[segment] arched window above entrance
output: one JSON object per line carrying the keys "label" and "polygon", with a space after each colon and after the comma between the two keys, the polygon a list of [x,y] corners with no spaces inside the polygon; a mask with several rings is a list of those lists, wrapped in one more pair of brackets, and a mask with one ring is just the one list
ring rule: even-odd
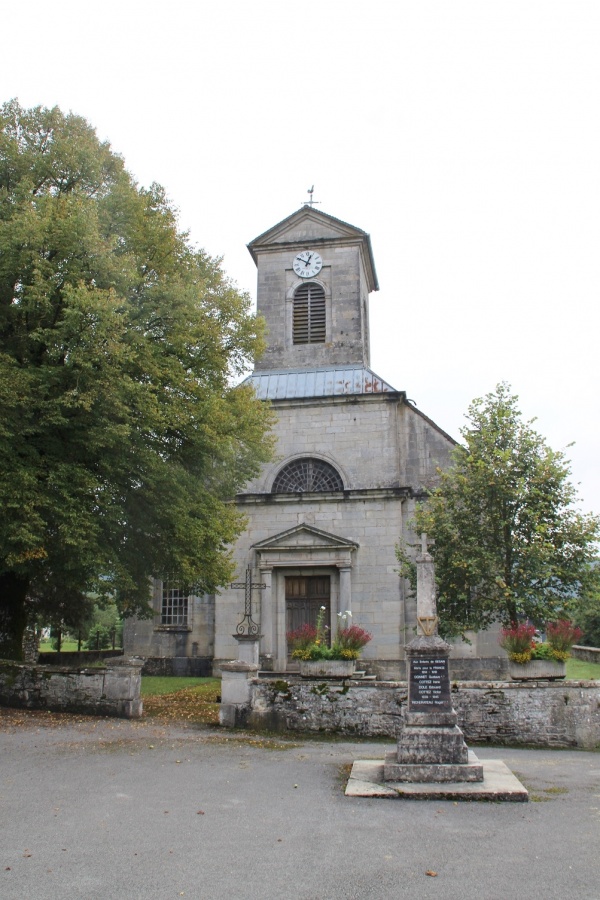
{"label": "arched window above entrance", "polygon": [[301,285],[294,294],[293,307],[293,344],[300,344],[323,343],[326,339],[326,306],[324,289],[318,284],[310,282]]}
{"label": "arched window above entrance", "polygon": [[272,493],[313,492],[340,491],[344,489],[342,480],[336,469],[330,464],[322,460],[314,458],[302,458],[293,461],[285,466],[278,474],[273,484]]}

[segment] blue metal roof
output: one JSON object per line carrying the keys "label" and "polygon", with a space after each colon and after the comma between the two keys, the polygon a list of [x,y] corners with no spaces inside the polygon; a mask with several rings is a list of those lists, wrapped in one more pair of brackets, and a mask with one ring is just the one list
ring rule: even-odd
{"label": "blue metal roof", "polygon": [[277,400],[301,398],[326,397],[338,395],[359,395],[395,392],[394,388],[378,376],[369,367],[353,366],[351,367],[319,368],[307,370],[283,370],[279,371],[269,370],[255,372],[245,380],[246,384],[252,384],[259,399],[270,400]]}

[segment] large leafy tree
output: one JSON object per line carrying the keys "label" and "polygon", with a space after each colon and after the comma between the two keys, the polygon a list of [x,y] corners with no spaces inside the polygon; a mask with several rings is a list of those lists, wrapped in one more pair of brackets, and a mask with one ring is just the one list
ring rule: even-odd
{"label": "large leafy tree", "polygon": [[225,276],[218,261],[195,249],[177,227],[176,214],[160,187],[138,188],[122,161],[83,118],[46,108],[23,110],[15,100],[0,108],[0,531],[0,655],[19,656],[27,605],[34,605],[48,617],[77,625],[89,593],[116,595],[125,614],[147,610],[149,576],[170,573],[201,591],[213,591],[232,577],[228,549],[244,522],[229,500],[270,455],[269,413],[248,388],[231,386],[261,345],[261,324],[250,314],[249,301]]}
{"label": "large leafy tree", "polygon": [[[525,617],[542,622],[566,615],[577,594],[588,594],[598,582],[600,571],[594,564],[600,532],[599,518],[576,510],[577,491],[569,479],[571,469],[563,451],[554,451],[518,410],[518,399],[504,382],[492,393],[473,402],[467,413],[468,424],[461,432],[465,443],[454,448],[451,468],[439,473],[440,483],[425,502],[417,507],[414,528],[434,538],[433,550],[439,594],[438,606],[442,628],[449,637],[470,630],[480,631],[495,622],[509,623]],[[398,551],[405,575],[410,569],[410,558],[406,547]]]}

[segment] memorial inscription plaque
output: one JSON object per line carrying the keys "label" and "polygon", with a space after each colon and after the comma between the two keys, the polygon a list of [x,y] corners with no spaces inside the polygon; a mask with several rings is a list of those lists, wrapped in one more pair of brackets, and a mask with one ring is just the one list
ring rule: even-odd
{"label": "memorial inscription plaque", "polygon": [[426,712],[451,710],[450,690],[448,661],[447,657],[413,657],[410,662],[409,709],[414,712]]}

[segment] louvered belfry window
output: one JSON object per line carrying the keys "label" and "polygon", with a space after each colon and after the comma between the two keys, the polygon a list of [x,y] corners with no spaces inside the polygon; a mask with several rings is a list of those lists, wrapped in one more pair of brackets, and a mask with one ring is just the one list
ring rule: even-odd
{"label": "louvered belfry window", "polygon": [[301,285],[294,295],[293,308],[293,344],[300,344],[325,342],[326,336],[326,317],[325,296],[323,288],[317,284],[308,282]]}
{"label": "louvered belfry window", "polygon": [[312,458],[302,458],[293,461],[287,465],[280,471],[275,480],[272,489],[272,493],[311,492],[336,491],[343,491],[343,482],[335,468],[323,460]]}

